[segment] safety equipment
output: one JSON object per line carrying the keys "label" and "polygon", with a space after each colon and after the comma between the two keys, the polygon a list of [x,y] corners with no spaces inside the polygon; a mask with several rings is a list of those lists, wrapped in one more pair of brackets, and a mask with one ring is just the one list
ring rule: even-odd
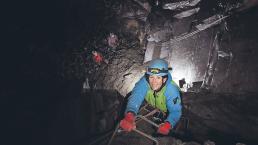
{"label": "safety equipment", "polygon": [[135,121],[135,116],[132,112],[128,112],[125,116],[125,117],[122,121],[121,119],[120,126],[120,127],[126,131],[130,132],[131,131],[136,128]]}
{"label": "safety equipment", "polygon": [[149,67],[148,65],[146,74],[151,75],[161,76],[165,76],[168,75],[168,64],[165,60],[161,59],[156,59],[152,61],[151,60]]}
{"label": "safety equipment", "polygon": [[158,129],[158,133],[165,135],[167,135],[172,127],[171,128],[171,124],[168,122],[164,122],[166,123],[163,123],[160,125]]}

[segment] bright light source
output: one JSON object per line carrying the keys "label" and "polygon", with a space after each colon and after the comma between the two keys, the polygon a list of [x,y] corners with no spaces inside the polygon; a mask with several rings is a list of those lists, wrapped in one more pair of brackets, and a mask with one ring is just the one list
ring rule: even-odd
{"label": "bright light source", "polygon": [[192,72],[187,70],[175,70],[171,73],[172,75],[172,77],[175,82],[179,85],[179,80],[182,80],[184,78],[187,84],[188,82],[188,84],[192,83]]}

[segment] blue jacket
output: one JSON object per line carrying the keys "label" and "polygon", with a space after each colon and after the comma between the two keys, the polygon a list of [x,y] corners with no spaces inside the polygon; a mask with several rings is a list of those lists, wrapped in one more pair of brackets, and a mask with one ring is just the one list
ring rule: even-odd
{"label": "blue jacket", "polygon": [[[164,94],[166,98],[166,106],[168,110],[168,114],[169,112],[167,119],[164,121],[168,121],[174,127],[179,120],[181,116],[182,112],[181,99],[178,87],[172,83],[172,78],[170,72],[168,75],[168,79],[166,82],[166,89]],[[130,111],[135,113],[136,115],[138,112],[140,107],[143,102],[147,92],[150,87],[149,88],[149,84],[146,79],[144,75],[135,85],[135,87],[133,88],[131,96],[129,98],[126,110],[126,112]]]}

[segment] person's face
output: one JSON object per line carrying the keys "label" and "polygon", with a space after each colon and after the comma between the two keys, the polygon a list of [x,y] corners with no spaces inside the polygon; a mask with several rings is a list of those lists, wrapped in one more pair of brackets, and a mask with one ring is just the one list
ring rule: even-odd
{"label": "person's face", "polygon": [[149,75],[149,82],[150,86],[153,91],[156,91],[160,89],[163,83],[165,83],[165,82],[167,78],[164,78],[164,79],[160,76],[151,75],[150,77]]}

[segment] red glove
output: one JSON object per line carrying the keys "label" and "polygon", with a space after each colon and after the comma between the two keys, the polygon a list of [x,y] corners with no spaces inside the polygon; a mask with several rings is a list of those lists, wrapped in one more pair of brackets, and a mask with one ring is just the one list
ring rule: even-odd
{"label": "red glove", "polygon": [[94,57],[94,58],[97,63],[101,63],[103,59],[101,55],[99,54],[95,56]]}
{"label": "red glove", "polygon": [[160,125],[158,129],[158,133],[165,135],[167,135],[172,127],[170,123],[168,122],[164,122],[166,123],[163,123]]}
{"label": "red glove", "polygon": [[135,117],[133,113],[132,112],[128,112],[125,116],[125,117],[122,121],[121,119],[120,126],[120,127],[126,131],[131,131],[131,130],[136,128],[135,121]]}

